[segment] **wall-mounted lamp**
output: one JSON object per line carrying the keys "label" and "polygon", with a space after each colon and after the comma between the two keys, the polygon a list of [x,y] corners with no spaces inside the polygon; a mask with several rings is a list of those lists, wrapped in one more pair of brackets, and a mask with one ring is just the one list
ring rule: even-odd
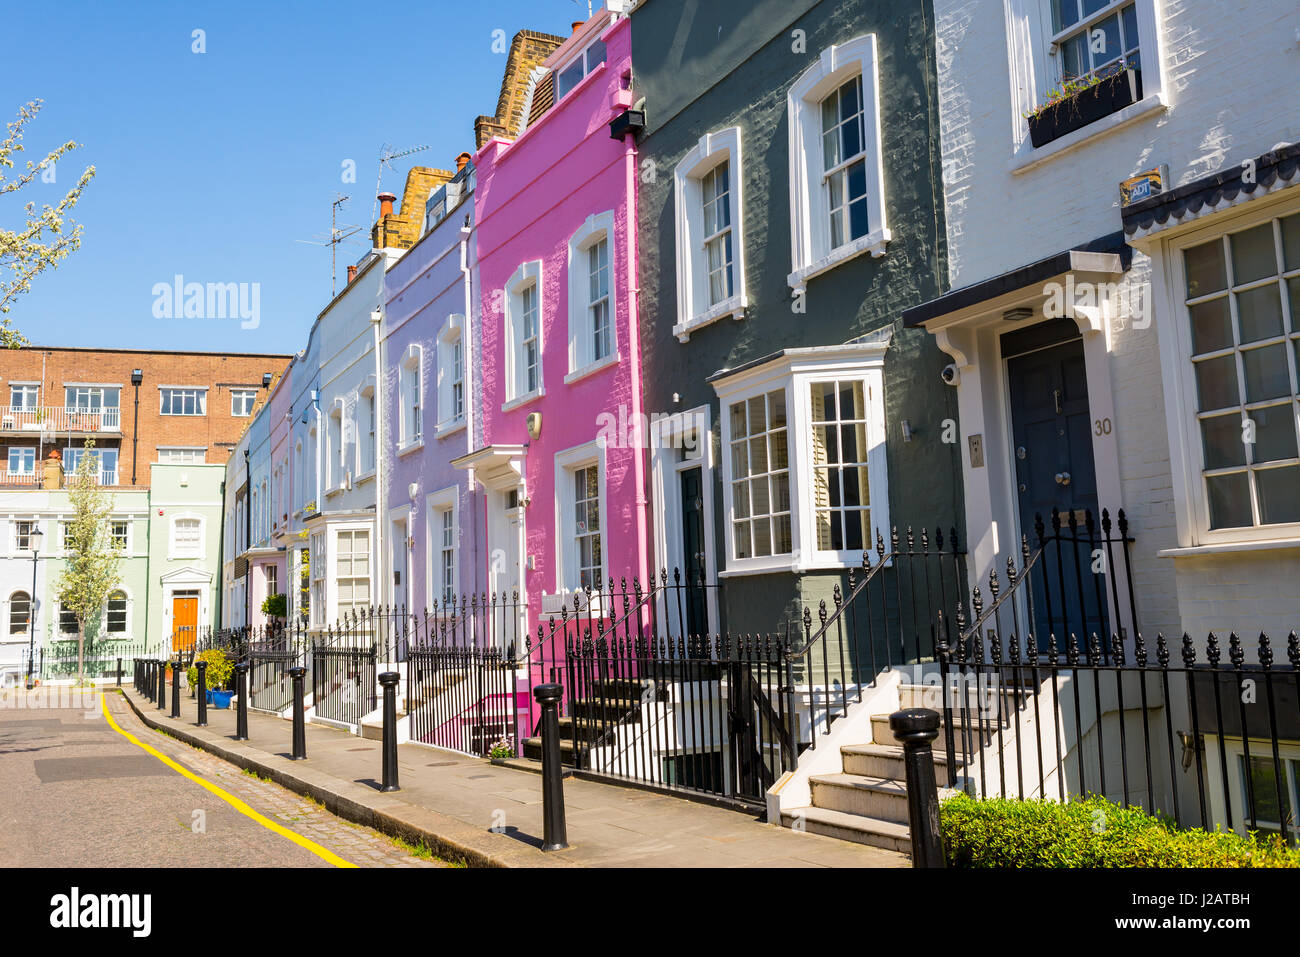
{"label": "wall-mounted lamp", "polygon": [[134,369],[131,375],[131,385],[137,386],[141,384],[143,376],[143,373],[141,369]]}
{"label": "wall-mounted lamp", "polygon": [[1176,732],[1182,746],[1182,759],[1181,764],[1184,771],[1189,769],[1194,761],[1196,753],[1203,749],[1203,745],[1191,731],[1180,730]]}
{"label": "wall-mounted lamp", "polygon": [[269,388],[273,380],[273,376],[272,373],[264,373],[262,380],[262,388]]}
{"label": "wall-mounted lamp", "polygon": [[1032,308],[1023,306],[1009,309],[1003,312],[1002,317],[1003,321],[1020,321],[1032,318],[1034,313]]}
{"label": "wall-mounted lamp", "polygon": [[902,434],[904,442],[908,442],[912,441],[913,434],[913,430],[908,419],[904,419],[901,424],[902,428]]}

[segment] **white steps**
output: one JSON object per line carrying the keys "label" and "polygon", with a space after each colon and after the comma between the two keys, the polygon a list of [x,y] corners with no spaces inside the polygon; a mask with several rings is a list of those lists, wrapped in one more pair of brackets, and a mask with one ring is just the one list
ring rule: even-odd
{"label": "white steps", "polygon": [[[904,750],[889,728],[889,714],[870,715],[871,741],[840,746],[840,772],[813,774],[809,777],[811,805],[781,811],[781,824],[795,829],[906,853],[911,849],[907,790],[905,781]],[[949,768],[941,730],[940,737],[931,745],[940,800],[954,793],[948,786],[954,781],[954,769]],[[925,686],[903,686],[898,690],[902,707],[926,706],[926,699],[935,695],[936,689]],[[984,730],[996,732],[996,722],[988,722]],[[961,725],[956,723],[954,730],[960,731]]]}

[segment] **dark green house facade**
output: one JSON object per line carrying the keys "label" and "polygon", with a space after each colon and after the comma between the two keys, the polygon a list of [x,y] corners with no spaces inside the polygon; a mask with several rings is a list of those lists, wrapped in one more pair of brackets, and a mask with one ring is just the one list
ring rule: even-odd
{"label": "dark green house facade", "polygon": [[963,527],[954,391],[940,377],[948,361],[928,335],[901,327],[902,311],[946,291],[945,230],[938,138],[933,19],[930,4],[843,0],[704,4],[687,0],[645,0],[631,11],[635,94],[644,109],[646,126],[639,140],[639,285],[645,408],[652,414],[651,463],[655,563],[719,583],[692,614],[692,630],[774,631],[844,581],[844,568],[861,564],[863,544],[895,527]]}

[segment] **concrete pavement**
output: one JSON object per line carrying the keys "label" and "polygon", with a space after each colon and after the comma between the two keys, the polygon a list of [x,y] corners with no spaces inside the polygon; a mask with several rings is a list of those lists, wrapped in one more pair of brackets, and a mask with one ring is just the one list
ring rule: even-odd
{"label": "concrete pavement", "polygon": [[195,701],[182,697],[182,717],[176,721],[128,687],[124,695],[150,725],[272,779],[291,790],[312,796],[338,815],[411,841],[423,840],[440,858],[464,860],[473,866],[768,867],[908,867],[907,856],[762,823],[753,815],[661,794],[569,777],[564,784],[570,848],[561,852],[541,853],[542,820],[541,779],[537,774],[417,744],[399,746],[400,792],[379,793],[380,743],[319,725],[307,725],[307,761],[291,761],[291,722],[269,715],[249,712],[250,742],[234,742],[235,711],[208,708],[208,728],[197,728]]}

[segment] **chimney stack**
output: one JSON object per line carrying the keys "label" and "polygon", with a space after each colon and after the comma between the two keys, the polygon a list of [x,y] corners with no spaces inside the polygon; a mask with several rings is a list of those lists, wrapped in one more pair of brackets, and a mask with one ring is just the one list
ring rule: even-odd
{"label": "chimney stack", "polygon": [[347,268],[347,282],[350,284],[356,277],[359,268],[355,265],[349,265]]}
{"label": "chimney stack", "polygon": [[381,192],[377,197],[380,203],[380,218],[382,219],[392,214],[393,210],[393,205],[396,199],[395,193],[387,192]]}

